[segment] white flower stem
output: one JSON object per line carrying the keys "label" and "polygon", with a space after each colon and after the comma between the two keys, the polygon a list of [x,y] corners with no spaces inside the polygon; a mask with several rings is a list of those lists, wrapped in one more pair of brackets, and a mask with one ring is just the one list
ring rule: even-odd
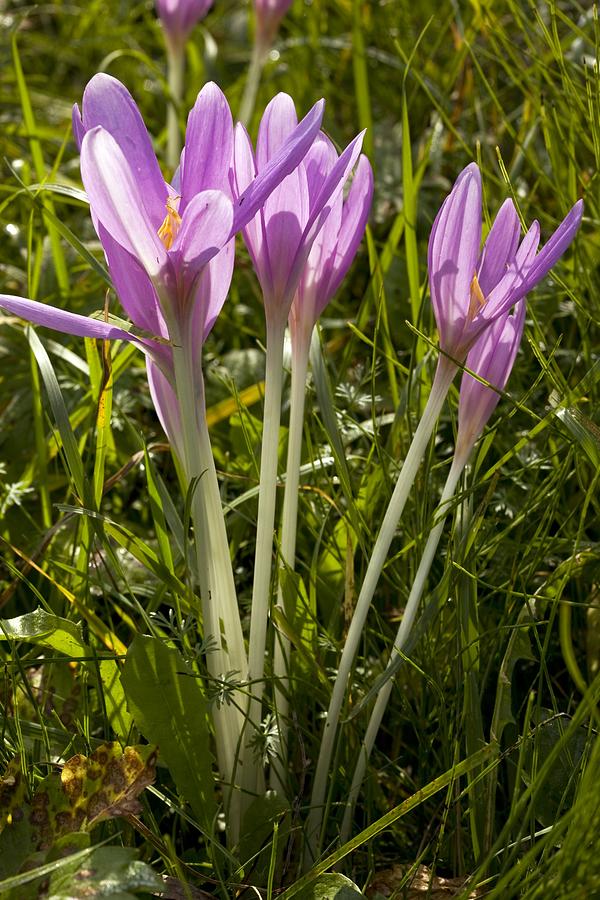
{"label": "white flower stem", "polygon": [[[183,454],[182,462],[189,486],[194,479],[199,479],[195,486],[191,506],[195,546],[201,595],[204,638],[212,644],[207,655],[207,664],[212,678],[221,679],[229,672],[236,671],[240,680],[246,679],[248,669],[229,548],[218,483],[205,415],[204,388],[201,371],[194,365],[190,336],[186,338],[171,328],[176,391],[179,403],[182,432],[180,443]],[[237,707],[242,706],[243,698],[237,693],[230,702],[212,708],[217,740],[217,754],[220,771],[225,783],[231,785],[230,804],[230,825],[234,843],[239,830],[239,799],[234,788],[238,764],[237,753],[244,724],[243,715]]]}
{"label": "white flower stem", "polygon": [[450,386],[457,370],[457,366],[445,357],[441,357],[427,403],[407,454],[380,529],[356,605],[334,684],[317,763],[306,832],[305,866],[309,867],[316,858],[320,845],[327,783],[340,714],[344,700],[348,679],[358,648],[370,606],[406,501]]}
{"label": "white flower stem", "polygon": [[[262,699],[264,688],[264,662],[269,612],[276,499],[279,436],[283,374],[283,350],[285,323],[267,320],[265,391],[256,542],[249,648],[249,664],[250,698],[247,727],[249,739],[262,720]],[[252,777],[252,749],[247,740],[244,764],[245,779],[244,786],[248,791],[256,791],[260,786],[262,773],[257,769]]]}
{"label": "white flower stem", "polygon": [[[282,582],[286,571],[293,572],[295,568],[299,484],[303,431],[306,385],[310,340],[310,334],[307,341],[300,338],[292,343],[290,418],[280,546],[280,560],[277,605],[284,614],[285,610]],[[271,766],[271,787],[285,797],[285,775],[287,764],[287,748],[289,704],[287,679],[290,662],[290,643],[284,633],[276,635],[274,658],[275,701],[280,743],[280,758]]]}
{"label": "white flower stem", "polygon": [[247,127],[253,114],[263,69],[265,64],[269,49],[264,47],[261,42],[255,39],[247,75],[243,95],[240,104],[238,115],[238,120]]}
{"label": "white flower stem", "polygon": [[[434,518],[435,524],[429,535],[396,637],[387,668],[389,670],[406,646],[416,619],[421,599],[449,509],[449,505],[466,462],[464,455],[459,456],[455,455]],[[342,844],[349,838],[354,808],[364,777],[368,760],[371,752],[394,685],[394,677],[391,675],[379,692],[369,721],[355,770],[349,795],[346,804],[341,832]]]}
{"label": "white flower stem", "polygon": [[178,167],[182,145],[179,121],[179,111],[183,95],[185,60],[185,44],[180,41],[174,41],[165,32],[165,40],[167,56],[167,74],[169,93],[167,112],[167,164],[174,170]]}

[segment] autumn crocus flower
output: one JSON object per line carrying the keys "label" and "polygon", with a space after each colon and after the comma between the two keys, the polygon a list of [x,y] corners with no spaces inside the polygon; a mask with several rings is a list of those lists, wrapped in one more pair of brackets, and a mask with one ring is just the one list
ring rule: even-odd
{"label": "autumn crocus flower", "polygon": [[474,343],[467,357],[467,366],[478,378],[464,371],[461,382],[458,417],[458,431],[455,452],[430,533],[406,604],[387,667],[388,678],[378,693],[361,747],[345,809],[341,832],[342,843],[349,839],[354,807],[364,776],[369,758],[394,685],[393,670],[399,663],[401,654],[409,652],[407,645],[415,623],[420,603],[456,488],[476,442],[500,399],[499,391],[504,390],[515,361],[523,333],[526,306],[525,299],[520,299],[512,312],[505,312],[496,318]]}
{"label": "autumn crocus flower", "polygon": [[577,202],[539,253],[540,225],[535,221],[521,241],[519,220],[513,202],[508,199],[502,206],[481,250],[482,218],[481,176],[477,165],[471,164],[463,170],[435,219],[430,236],[428,257],[430,290],[442,351],[426,406],[406,456],[370,558],[336,676],[317,764],[308,824],[307,861],[315,856],[331,758],[347,682],[358,647],[371,603],[407,498],[450,386],[458,369],[477,340],[497,321],[503,319],[550,270],[572,241],[580,224],[583,208],[582,200]]}
{"label": "autumn crocus flower", "polygon": [[481,176],[477,165],[472,163],[461,172],[451,192],[442,205],[434,222],[430,236],[428,260],[430,290],[442,351],[462,363],[473,343],[489,324],[513,306],[544,278],[572,241],[581,221],[583,201],[576,203],[539,253],[540,225],[535,221],[521,241],[519,219],[512,200],[505,201],[498,213],[484,245],[481,250],[482,216]]}
{"label": "autumn crocus flower", "polygon": [[254,0],[254,4],[256,21],[256,43],[265,51],[269,49],[273,42],[282,19],[294,0]]}
{"label": "autumn crocus flower", "polygon": [[[199,369],[201,348],[227,296],[233,264],[233,237],[253,216],[275,186],[298,164],[318,132],[323,110],[322,100],[289,136],[269,165],[257,178],[248,180],[245,191],[233,199],[230,186],[232,168],[233,124],[227,101],[217,86],[209,83],[202,90],[188,120],[188,146],[183,165],[172,185],[165,183],[139,110],[125,87],[114,78],[100,73],[90,81],[84,94],[82,113],[76,106],[72,117],[76,139],[81,149],[82,177],[89,197],[92,217],[104,250],[117,294],[134,327],[131,331],[23,298],[2,295],[0,306],[35,323],[80,336],[124,339],[140,344],[154,362],[154,368],[173,383],[174,373],[172,350],[167,341],[175,342],[184,334],[195,365]],[[178,437],[167,429],[176,446]]]}
{"label": "autumn crocus flower", "polygon": [[[339,157],[329,140],[321,133],[313,143],[303,162],[275,189],[256,216],[244,226],[243,233],[262,291],[267,321],[285,325],[311,251],[326,221],[334,209],[341,211],[340,197],[342,189],[359,157],[363,136],[362,132],[348,146]],[[252,181],[268,168],[298,123],[293,102],[286,94],[279,94],[269,103],[261,120],[255,154],[245,128],[238,125],[236,129],[234,151],[235,186],[237,194],[241,194]],[[364,178],[364,164],[359,178]]]}
{"label": "autumn crocus flower", "polygon": [[[85,90],[81,112],[75,106],[72,121],[81,153],[82,179],[89,198],[92,218],[103,246],[118,297],[136,329],[132,332],[21,298],[0,297],[0,306],[36,323],[79,335],[134,340],[147,352],[150,386],[160,417],[174,445],[189,482],[199,480],[192,501],[205,636],[213,638],[216,649],[206,659],[214,678],[233,669],[245,678],[247,662],[217,478],[204,415],[204,388],[201,367],[201,348],[226,298],[233,268],[233,235],[253,218],[275,186],[297,166],[318,133],[324,102],[318,103],[298,127],[289,132],[269,164],[234,198],[231,192],[233,125],[228,103],[215,84],[204,86],[188,119],[187,144],[181,167],[171,185],[164,180],[140,113],[124,86],[108,75],[96,75]],[[232,784],[243,717],[233,706],[214,711],[220,767],[224,777]]]}
{"label": "autumn crocus flower", "polygon": [[205,17],[213,4],[213,0],[156,0],[156,8],[163,27],[170,41],[177,44],[183,44],[196,23]]}

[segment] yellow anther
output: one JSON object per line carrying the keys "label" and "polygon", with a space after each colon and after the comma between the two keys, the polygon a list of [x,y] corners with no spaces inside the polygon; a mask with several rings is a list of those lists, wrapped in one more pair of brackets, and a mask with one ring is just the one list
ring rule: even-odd
{"label": "yellow anther", "polygon": [[167,250],[170,250],[177,235],[182,221],[178,211],[174,208],[173,204],[177,198],[168,198],[166,205],[167,213],[163,222],[158,232],[158,235]]}
{"label": "yellow anther", "polygon": [[476,313],[480,311],[486,303],[486,299],[482,291],[478,281],[476,273],[473,277],[470,288],[470,302],[468,316],[469,320],[471,320],[475,317]]}

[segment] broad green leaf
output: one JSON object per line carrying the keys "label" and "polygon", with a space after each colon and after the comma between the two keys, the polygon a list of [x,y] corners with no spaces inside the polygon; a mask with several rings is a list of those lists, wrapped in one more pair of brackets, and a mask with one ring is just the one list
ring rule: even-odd
{"label": "broad green leaf", "polygon": [[216,808],[214,794],[213,759],[210,749],[210,735],[207,717],[207,706],[200,684],[177,649],[154,637],[137,635],[129,648],[121,677],[128,705],[138,728],[149,741],[159,745],[162,759],[169,769],[178,789],[187,800],[204,828],[211,831]]}
{"label": "broad green leaf", "polygon": [[137,849],[111,846],[96,849],[85,860],[75,859],[71,864],[71,859],[67,857],[61,869],[54,873],[51,879],[47,900],[72,900],[75,884],[78,897],[107,898],[114,900],[128,900],[141,892],[156,894],[164,889],[162,879],[145,863],[137,859]]}
{"label": "broad green leaf", "polygon": [[31,642],[39,646],[49,648],[64,654],[72,659],[92,656],[91,650],[83,640],[80,626],[68,620],[49,613],[39,607],[34,611],[12,619],[0,620],[0,639],[11,639]]}
{"label": "broad green leaf", "polygon": [[350,879],[340,874],[327,874],[321,876],[319,879],[308,886],[297,895],[298,900],[356,900],[365,896]]}
{"label": "broad green leaf", "polygon": [[[81,627],[72,621],[56,616],[40,608],[16,618],[0,621],[0,639],[11,639],[30,642],[64,654],[71,659],[85,658],[93,673],[96,666],[92,649],[83,641]],[[109,721],[117,736],[124,740],[130,731],[132,720],[125,704],[123,692],[119,677],[119,669],[116,659],[102,659],[98,664],[106,708]]]}

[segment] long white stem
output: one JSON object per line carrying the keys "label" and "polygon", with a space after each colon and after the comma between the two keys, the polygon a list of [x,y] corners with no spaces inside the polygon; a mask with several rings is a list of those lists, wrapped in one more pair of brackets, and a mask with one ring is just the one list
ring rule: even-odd
{"label": "long white stem", "polygon": [[[387,668],[389,670],[406,646],[415,622],[420,602],[433,560],[437,549],[449,508],[449,502],[453,497],[458,481],[466,463],[465,457],[455,455],[442,494],[434,519],[436,523],[430,532],[396,637]],[[363,781],[368,761],[394,685],[394,677],[391,675],[379,692],[366,730],[345,809],[341,832],[342,844],[349,838],[355,803]]]}
{"label": "long white stem", "polygon": [[179,164],[182,143],[179,121],[179,110],[183,95],[185,60],[185,45],[181,42],[171,40],[166,33],[165,38],[167,57],[167,73],[169,93],[169,98],[167,110],[167,163],[174,170]]}
{"label": "long white stem", "polygon": [[[256,542],[249,648],[249,660],[250,700],[248,716],[249,738],[262,719],[262,699],[264,688],[264,660],[269,612],[277,481],[277,472],[283,372],[283,348],[285,328],[284,323],[267,321],[265,392]],[[250,777],[253,766],[252,749],[247,742],[244,766],[246,790],[256,791],[262,774],[256,769],[254,780]]]}
{"label": "long white stem", "polygon": [[447,358],[441,356],[426,406],[410,446],[381,526],[365,576],[350,626],[333,689],[324,729],[317,765],[306,832],[305,867],[310,866],[317,855],[322,828],[325,797],[329,771],[341,709],[344,701],[348,679],[357,651],[372,599],[400,518],[426,448],[448,391],[457,369]]}
{"label": "long white stem", "polygon": [[[310,340],[310,335],[307,340],[299,339],[292,344],[290,419],[281,533],[279,579],[277,601],[278,608],[285,612],[282,581],[287,571],[294,571],[295,563],[300,470],[306,387]],[[285,792],[285,774],[287,763],[287,749],[289,704],[287,681],[290,661],[289,656],[290,646],[289,641],[282,633],[276,636],[274,660],[275,694],[275,707],[277,715],[280,743],[280,756],[271,769],[271,787],[283,796]]]}
{"label": "long white stem", "polygon": [[[230,671],[236,671],[241,679],[246,679],[248,668],[234,582],[232,567],[215,466],[205,418],[204,389],[202,375],[195,368],[189,339],[177,332],[172,332],[176,392],[180,408],[182,460],[188,482],[199,479],[192,498],[191,511],[194,527],[194,540],[200,582],[204,636],[213,644],[207,655],[207,664],[212,678],[221,679]],[[244,723],[243,715],[236,706],[242,706],[242,696],[236,695],[233,702],[212,707],[217,740],[217,753],[220,771],[225,782],[231,785],[230,827],[234,842],[239,831],[239,805],[234,788],[238,763],[237,752]]]}
{"label": "long white stem", "polygon": [[249,65],[243,94],[239,109],[238,120],[247,127],[253,113],[263,70],[268,53],[269,47],[265,48],[261,43],[255,40]]}

